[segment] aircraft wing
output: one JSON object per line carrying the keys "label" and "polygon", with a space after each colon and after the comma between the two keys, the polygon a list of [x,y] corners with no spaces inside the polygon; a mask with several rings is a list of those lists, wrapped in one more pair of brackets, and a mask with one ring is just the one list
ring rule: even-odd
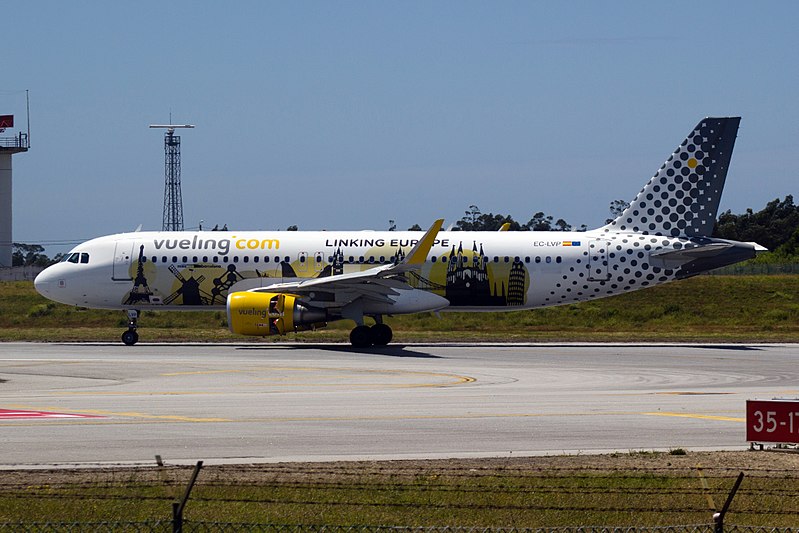
{"label": "aircraft wing", "polygon": [[419,241],[399,263],[378,266],[367,270],[320,278],[307,279],[269,285],[251,291],[256,292],[286,292],[302,296],[309,296],[314,292],[337,293],[336,304],[344,303],[360,298],[387,303],[391,303],[390,295],[397,295],[399,290],[409,290],[413,288],[400,276],[408,271],[418,270],[425,261],[443,224],[443,218],[435,221]]}

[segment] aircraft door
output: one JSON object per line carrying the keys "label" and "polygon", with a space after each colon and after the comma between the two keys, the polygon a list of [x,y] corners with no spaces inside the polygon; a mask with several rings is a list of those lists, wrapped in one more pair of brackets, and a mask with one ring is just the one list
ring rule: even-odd
{"label": "aircraft door", "polygon": [[611,245],[610,241],[600,240],[593,240],[589,242],[589,264],[590,270],[588,279],[591,281],[607,281],[610,277],[610,270],[608,260],[608,251]]}
{"label": "aircraft door", "polygon": [[133,251],[135,243],[134,241],[117,241],[115,244],[115,249],[113,261],[112,280],[117,281],[128,281],[132,280],[131,271],[130,267],[133,255]]}

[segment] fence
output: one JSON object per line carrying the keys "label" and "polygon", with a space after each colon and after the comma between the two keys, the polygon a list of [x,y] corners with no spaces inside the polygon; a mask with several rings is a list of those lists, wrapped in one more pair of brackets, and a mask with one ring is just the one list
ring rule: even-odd
{"label": "fence", "polygon": [[18,267],[0,268],[0,281],[33,281],[38,274],[46,267],[24,266],[20,266]]}
{"label": "fence", "polygon": [[[182,528],[183,533],[233,533],[244,532],[267,533],[718,533],[713,524],[684,525],[647,527],[641,526],[617,527],[586,526],[551,528],[441,527],[363,526],[305,525],[288,525],[199,521],[183,521]],[[151,533],[174,532],[173,521],[109,522],[62,523],[57,522],[13,523],[0,524],[0,533],[42,533],[65,532],[71,533],[120,532]],[[724,529],[724,533],[798,533],[799,528],[727,525]]]}
{"label": "fence", "polygon": [[[191,488],[201,467],[197,465],[189,483],[186,467],[82,470],[0,471],[0,532],[149,531],[303,533],[637,533],[798,533],[799,513],[796,496],[799,477],[788,454],[737,452],[717,460],[715,466],[700,467],[698,463],[710,460],[710,456],[656,455],[639,460],[636,455],[576,458],[580,466],[559,464],[556,459],[480,460],[439,463],[398,462],[392,463],[223,465],[207,468],[193,494]],[[323,523],[364,524],[454,524],[442,527],[334,526]],[[735,464],[749,462],[746,484],[741,473],[733,483]],[[623,527],[563,527],[580,523],[630,524]],[[730,509],[729,521],[758,525],[750,527],[723,524]],[[510,524],[515,527],[473,527],[473,524]],[[652,524],[684,524],[665,527],[647,527]],[[188,501],[188,518],[182,517]]]}
{"label": "fence", "polygon": [[750,264],[744,263],[742,264],[732,265],[707,272],[706,275],[768,275],[791,274],[799,274],[799,263],[776,263],[772,264],[764,263],[752,263]]}

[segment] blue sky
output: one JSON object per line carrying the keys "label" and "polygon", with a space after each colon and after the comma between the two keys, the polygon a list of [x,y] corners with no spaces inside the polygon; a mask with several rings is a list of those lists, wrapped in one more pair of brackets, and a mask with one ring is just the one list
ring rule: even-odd
{"label": "blue sky", "polygon": [[797,66],[799,2],[232,2],[30,2],[4,2],[0,113],[24,114],[24,88],[31,92],[32,151],[14,157],[14,240],[25,242],[75,241],[136,228],[160,229],[163,204],[163,131],[147,129],[154,122],[194,123],[198,128],[182,132],[182,186],[185,226],[224,224],[239,229],[385,229],[393,218],[401,229],[443,217],[452,224],[474,203],[484,212],[509,214],[524,223],[538,210],[592,228],[604,222],[612,199],[630,200],[702,116],[743,116],[721,209],[739,212],[798,191],[794,159],[799,151],[799,70]]}

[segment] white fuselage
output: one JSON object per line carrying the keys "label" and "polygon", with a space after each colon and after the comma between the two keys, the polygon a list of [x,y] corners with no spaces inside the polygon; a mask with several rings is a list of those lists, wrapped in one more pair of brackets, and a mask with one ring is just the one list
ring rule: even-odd
{"label": "white fuselage", "polygon": [[[61,303],[94,308],[207,310],[224,308],[228,293],[290,281],[362,271],[402,258],[423,234],[419,232],[333,231],[275,232],[252,231],[230,232],[208,231],[200,232],[141,232],[112,235],[91,240],[76,247],[66,260],[48,268],[35,280],[38,292]],[[451,311],[503,311],[572,303],[613,295],[673,280],[676,272],[649,260],[653,252],[683,248],[691,239],[595,230],[586,232],[439,232],[422,268],[406,276],[409,285],[447,298]]]}

